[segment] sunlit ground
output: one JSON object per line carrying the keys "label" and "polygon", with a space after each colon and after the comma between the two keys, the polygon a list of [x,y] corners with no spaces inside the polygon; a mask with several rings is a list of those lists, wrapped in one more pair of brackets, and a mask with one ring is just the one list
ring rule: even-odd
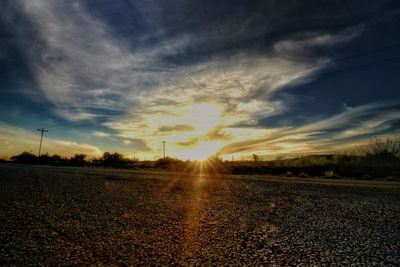
{"label": "sunlit ground", "polygon": [[91,266],[138,266],[145,265],[162,266],[231,266],[244,265],[249,266],[322,265],[322,263],[349,266],[353,263],[368,265],[378,261],[381,266],[399,266],[398,223],[399,219],[399,184],[372,180],[368,183],[353,180],[351,186],[338,179],[328,183],[321,178],[319,184],[312,183],[305,179],[280,180],[272,177],[262,180],[226,178],[202,173],[219,168],[217,159],[210,160],[193,162],[193,167],[178,175],[170,173],[140,173],[111,169],[96,169],[4,164],[0,166],[0,219],[2,227],[0,233],[0,265],[11,266],[29,266],[33,265],[60,266],[78,265]]}
{"label": "sunlit ground", "polygon": [[[219,162],[216,158],[211,156],[210,151],[205,149],[203,150],[198,150],[198,154],[195,155],[199,160],[194,161],[185,169],[179,174],[174,177],[166,186],[162,192],[167,193],[178,184],[185,184],[185,189],[188,193],[188,198],[184,204],[185,210],[184,235],[182,239],[182,245],[183,249],[180,256],[181,260],[192,257],[201,252],[201,243],[198,239],[198,236],[204,224],[215,223],[205,221],[204,213],[207,208],[207,200],[203,191],[208,179],[205,175],[213,174],[219,176]],[[226,195],[230,192],[228,184],[223,179],[222,182]]]}

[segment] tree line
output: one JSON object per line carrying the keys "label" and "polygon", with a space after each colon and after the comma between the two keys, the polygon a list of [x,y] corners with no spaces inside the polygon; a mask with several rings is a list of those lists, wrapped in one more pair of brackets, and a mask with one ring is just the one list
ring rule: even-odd
{"label": "tree line", "polygon": [[76,154],[71,157],[63,157],[59,155],[51,155],[45,154],[38,156],[28,152],[25,152],[11,157],[9,162],[31,164],[39,164],[73,166],[106,167],[140,169],[151,168],[168,170],[173,171],[181,171],[192,172],[199,171],[198,167],[201,166],[201,172],[212,172],[232,174],[266,174],[301,177],[305,178],[310,177],[342,178],[344,177],[364,179],[386,178],[400,180],[400,138],[396,137],[392,138],[388,137],[385,139],[378,138],[364,146],[354,148],[350,151],[341,153],[320,155],[308,155],[291,158],[278,157],[274,160],[265,161],[258,155],[252,154],[252,160],[226,161],[222,160],[218,155],[211,156],[207,161],[197,165],[196,161],[185,161],[168,157],[163,158],[153,161],[141,161],[137,158],[127,158],[123,154],[117,153],[104,152],[102,156],[97,158],[89,159],[86,154]]}
{"label": "tree line", "polygon": [[114,153],[106,152],[99,158],[88,159],[87,154],[76,154],[71,157],[63,157],[57,154],[51,155],[47,154],[43,154],[39,156],[25,151],[20,154],[12,156],[9,160],[16,163],[35,164],[63,165],[76,166],[112,166],[119,167],[128,166],[137,162],[139,162],[137,158],[130,159],[119,153],[115,152]]}

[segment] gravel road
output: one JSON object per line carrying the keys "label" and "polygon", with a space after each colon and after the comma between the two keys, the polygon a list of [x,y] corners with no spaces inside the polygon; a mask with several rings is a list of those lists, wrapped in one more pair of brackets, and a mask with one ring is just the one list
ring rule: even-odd
{"label": "gravel road", "polygon": [[307,182],[298,177],[297,182],[269,178],[257,179],[222,178],[217,176],[148,174],[125,171],[82,168],[65,168],[4,164],[0,164],[0,266],[75,265],[110,266],[172,265],[279,266],[286,265],[313,266],[400,266],[400,183],[352,184]]}

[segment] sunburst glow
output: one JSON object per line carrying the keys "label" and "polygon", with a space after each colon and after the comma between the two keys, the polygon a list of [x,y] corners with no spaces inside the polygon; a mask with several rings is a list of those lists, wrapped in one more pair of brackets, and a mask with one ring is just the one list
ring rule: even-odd
{"label": "sunburst glow", "polygon": [[182,158],[193,160],[204,160],[216,153],[221,148],[223,144],[220,142],[213,142],[203,141],[205,142],[201,142],[197,145],[186,149],[180,155],[181,159]]}

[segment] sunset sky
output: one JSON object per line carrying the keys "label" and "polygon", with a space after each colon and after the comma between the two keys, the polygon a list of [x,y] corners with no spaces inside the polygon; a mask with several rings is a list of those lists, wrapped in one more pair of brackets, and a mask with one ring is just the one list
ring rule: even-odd
{"label": "sunset sky", "polygon": [[284,154],[330,153],[352,148],[376,137],[400,135],[400,1],[316,1],[160,0],[80,0],[1,0],[0,8],[0,156],[8,156],[25,151],[37,153],[40,135],[36,128],[46,128],[42,151],[69,156],[80,152],[96,157],[106,151],[122,153],[129,157],[152,159],[162,156],[162,141],[166,141],[167,155],[184,159],[203,159],[216,152],[229,159],[233,156],[237,159],[257,154],[269,159]]}

